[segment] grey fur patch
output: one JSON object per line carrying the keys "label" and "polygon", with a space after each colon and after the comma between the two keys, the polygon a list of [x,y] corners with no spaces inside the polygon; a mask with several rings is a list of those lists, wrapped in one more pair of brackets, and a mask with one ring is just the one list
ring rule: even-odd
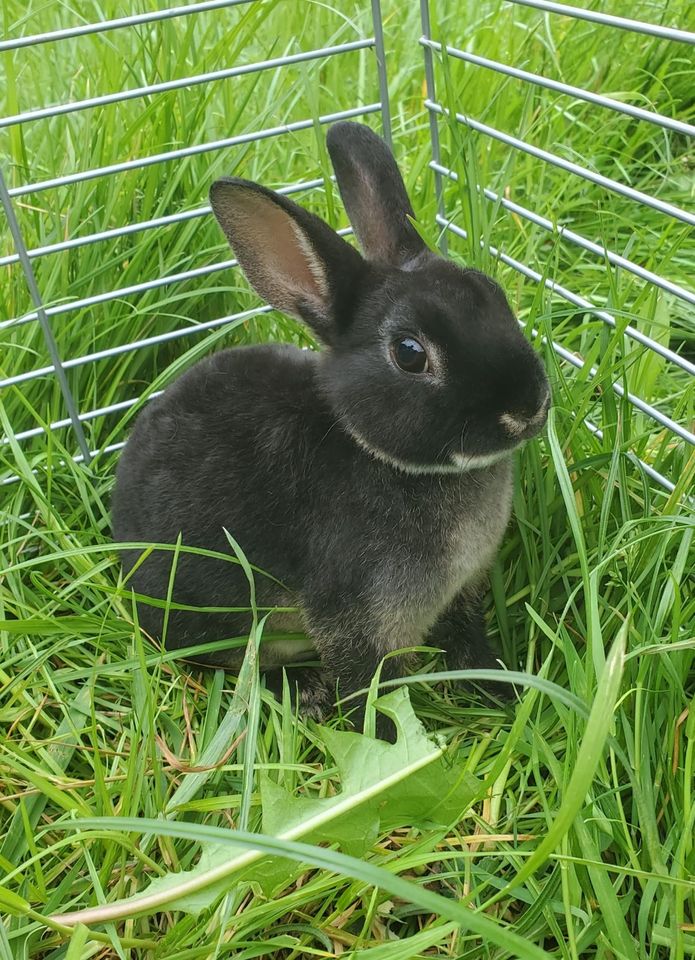
{"label": "grey fur patch", "polygon": [[306,679],[299,692],[299,714],[306,719],[312,719],[319,723],[332,714],[335,698],[328,686],[317,672],[313,671],[310,681]]}
{"label": "grey fur patch", "polygon": [[378,542],[369,542],[359,562],[368,566],[369,575],[362,592],[348,610],[330,617],[308,618],[308,629],[316,639],[319,652],[325,647],[334,651],[342,643],[347,645],[345,655],[357,662],[361,658],[359,644],[366,644],[381,657],[387,653],[422,644],[433,625],[459,592],[467,587],[477,590],[493,561],[509,520],[511,509],[512,475],[511,461],[507,460],[487,469],[483,481],[477,482],[469,475],[463,475],[458,483],[443,478],[437,501],[437,510],[429,514],[426,529],[411,528],[398,531],[402,542],[398,549],[383,550]]}

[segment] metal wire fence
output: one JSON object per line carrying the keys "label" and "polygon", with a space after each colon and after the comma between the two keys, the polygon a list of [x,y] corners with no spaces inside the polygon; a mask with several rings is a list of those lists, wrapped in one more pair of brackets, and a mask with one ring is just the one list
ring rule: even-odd
{"label": "metal wire fence", "polygon": [[[443,231],[442,246],[446,249],[448,235],[468,240],[468,231],[455,224],[455,217],[447,212],[445,182],[459,183],[459,174],[441,160],[440,121],[465,127],[480,137],[489,138],[604,190],[634,202],[636,219],[641,206],[650,208],[663,216],[695,227],[695,213],[594,170],[481,121],[437,100],[436,64],[446,72],[447,60],[469,65],[562,95],[678,134],[693,141],[695,125],[670,116],[476,54],[435,38],[431,27],[430,0],[421,0],[422,46],[424,54],[427,96],[424,104],[429,113],[432,144],[432,159],[429,165],[435,175],[438,204],[437,222]],[[474,184],[477,192],[511,216],[519,218],[595,256],[599,261],[619,269],[676,298],[687,306],[690,324],[695,321],[695,292],[559,223],[480,184]],[[695,45],[695,33],[545,0],[506,0],[507,4],[534,8],[552,17],[585,20],[597,25],[599,29],[624,30],[689,46]],[[534,267],[487,243],[491,255],[524,277],[543,286],[561,300],[595,316],[612,329],[617,326],[617,317]],[[624,383],[616,379],[612,384],[613,392],[660,427],[692,448],[695,437],[691,429],[627,389]],[[693,377],[695,364],[681,353],[631,325],[621,321],[622,335]],[[586,361],[550,337],[550,345],[562,362],[583,370]],[[674,482],[633,453],[632,457],[654,481],[667,490],[674,491]],[[586,426],[599,437],[603,435],[601,427],[586,417]],[[595,365],[587,370],[591,377],[597,374]]]}
{"label": "metal wire fence", "polygon": [[[39,322],[50,362],[31,366],[0,379],[0,391],[21,387],[33,381],[54,377],[60,388],[67,416],[47,424],[50,431],[71,427],[79,450],[75,459],[89,462],[95,454],[116,450],[125,444],[123,439],[96,450],[90,449],[82,424],[134,407],[139,397],[80,411],[66,374],[73,369],[212,330],[268,311],[262,307],[187,325],[76,356],[60,357],[52,324],[90,308],[216,274],[237,265],[232,259],[156,277],[52,305],[44,304],[32,263],[93,244],[105,244],[123,238],[205,217],[211,212],[208,205],[97,231],[32,248],[25,242],[15,206],[27,197],[154,166],[164,165],[196,156],[283,137],[337,121],[381,113],[383,132],[390,142],[391,132],[380,0],[371,0],[373,35],[347,42],[331,44],[282,56],[179,77],[173,80],[139,85],[129,89],[64,102],[48,107],[37,107],[0,118],[0,131],[131,101],[143,100],[163,94],[259,74],[309,62],[325,63],[328,59],[363,50],[374,51],[374,90],[378,90],[379,99],[363,105],[272,126],[147,155],[140,155],[115,163],[9,186],[0,168],[0,194],[14,250],[0,258],[0,268],[20,265],[35,309],[0,319],[0,334]],[[253,4],[255,0],[213,0],[0,41],[0,54],[118,31],[133,31],[138,27]],[[323,185],[323,178],[299,182],[278,190],[285,195],[303,192]],[[43,425],[13,431],[13,440],[20,443],[46,432]],[[143,37],[134,36],[135,57]]]}
{"label": "metal wire fence", "polygon": [[[61,356],[54,325],[81,321],[90,309],[148,295],[163,297],[182,284],[218,274],[237,264],[231,258],[175,271],[56,302],[45,302],[34,265],[96,244],[107,252],[120,242],[200,220],[211,212],[206,204],[90,230],[35,245],[25,239],[21,214],[46,195],[45,206],[67,189],[99,183],[151,167],[164,168],[175,162],[309,132],[338,120],[380,114],[383,134],[390,140],[391,123],[381,0],[371,0],[371,34],[251,62],[226,64],[218,68],[71,99],[51,106],[36,105],[0,118],[0,132],[22,131],[45,122],[70,124],[83,111],[100,111],[136,100],[145,106],[161,95],[193,96],[193,90],[252,78],[259,83],[281,71],[369,53],[371,78],[365,85],[376,96],[349,108],[313,115],[149,153],[143,144],[134,145],[133,155],[117,162],[46,176],[22,178],[12,186],[0,168],[0,196],[11,239],[9,250],[0,257],[0,270],[21,269],[31,302],[29,309],[0,318],[0,337],[5,337],[4,350],[22,351],[22,363],[0,378],[0,391],[27,390],[35,383],[58,384],[65,415],[49,423],[11,424],[12,442],[19,445],[54,431],[72,430],[76,459],[89,462],[94,455],[120,448],[126,438],[110,436],[98,450],[90,446],[84,425],[137,407],[141,395],[85,406],[84,398],[76,399],[70,379],[71,371],[143,352],[246,321],[269,310],[255,305],[226,316],[214,316],[195,322],[171,322],[170,327],[70,356]],[[683,120],[463,49],[463,32],[451,43],[434,29],[430,0],[420,0],[425,97],[431,140],[430,166],[435,183],[442,248],[471,237],[451,210],[449,187],[458,188],[467,171],[456,171],[455,135],[448,162],[442,139],[458,126],[479,139],[492,141],[585,182],[603,196],[616,195],[634,205],[636,218],[645,206],[663,218],[695,228],[694,212],[593,169],[591,165],[536,145],[525,137],[510,134],[465,112],[467,104],[452,102],[450,94],[438,98],[439,90],[450,91],[449,72],[459,68],[495,75],[655,127],[682,138],[693,138],[695,126]],[[479,196],[507,216],[523,222],[679,301],[693,315],[695,292],[666,274],[617,251],[481,182],[472,185]],[[0,57],[121,31],[134,35],[133,57],[145,42],[142,30],[157,30],[168,21],[256,6],[255,0],[211,0],[0,41]],[[481,239],[492,257],[578,310],[590,314],[612,329],[619,325],[624,338],[690,377],[695,376],[695,364],[682,352],[554,279],[545,269],[499,249],[489,238]],[[695,44],[695,33],[544,0],[504,0],[509,5],[532,8],[545,17],[589,21],[598,30],[628,31],[687,47]],[[683,419],[636,394],[622,378],[612,382],[613,392],[686,447],[695,446],[695,436]],[[546,332],[545,336],[561,361],[584,371],[585,360]],[[292,195],[322,187],[324,176],[283,186],[281,192]],[[650,477],[667,490],[674,489],[674,480],[633,454]],[[33,340],[31,348],[22,347],[22,328],[40,327],[44,358]],[[603,425],[585,417],[587,426],[600,437]]]}

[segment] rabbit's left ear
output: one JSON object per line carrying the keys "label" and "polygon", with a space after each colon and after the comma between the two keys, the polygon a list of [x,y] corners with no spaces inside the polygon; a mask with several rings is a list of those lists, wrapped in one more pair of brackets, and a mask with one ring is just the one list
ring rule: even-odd
{"label": "rabbit's left ear", "polygon": [[384,141],[366,125],[350,122],[340,122],[331,127],[327,136],[327,144],[342,199],[366,259],[379,265],[400,268],[412,266],[417,259],[429,251],[408,218],[414,218],[414,213],[394,157]]}
{"label": "rabbit's left ear", "polygon": [[343,316],[349,312],[365,265],[361,256],[322,220],[286,198],[253,182],[234,178],[224,178],[213,183],[210,192],[211,206],[244,272],[257,292],[271,305],[306,322],[324,342],[331,343]]}

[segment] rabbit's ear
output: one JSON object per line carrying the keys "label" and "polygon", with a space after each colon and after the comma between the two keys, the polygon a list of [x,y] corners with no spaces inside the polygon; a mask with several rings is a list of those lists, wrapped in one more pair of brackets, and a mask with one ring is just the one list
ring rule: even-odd
{"label": "rabbit's ear", "polygon": [[271,305],[308,323],[323,341],[330,343],[343,314],[347,313],[358,286],[359,277],[366,266],[361,256],[323,221],[286,198],[250,181],[234,178],[224,178],[214,182],[209,193],[212,209],[248,279],[259,294]]}
{"label": "rabbit's ear", "polygon": [[342,121],[332,126],[327,134],[327,144],[344,204],[366,259],[381,265],[406,268],[421,255],[427,252],[427,248],[408,219],[414,215],[403,181],[393,156],[385,142],[365,125]]}

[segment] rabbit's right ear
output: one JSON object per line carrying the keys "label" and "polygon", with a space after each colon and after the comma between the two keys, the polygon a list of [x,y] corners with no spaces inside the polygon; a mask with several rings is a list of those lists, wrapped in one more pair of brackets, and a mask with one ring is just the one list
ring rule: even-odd
{"label": "rabbit's right ear", "polygon": [[414,218],[413,210],[402,178],[393,155],[384,141],[366,125],[352,122],[340,122],[331,127],[327,136],[327,144],[342,199],[366,259],[380,265],[401,268],[414,265],[418,257],[430,253],[408,218]]}
{"label": "rabbit's right ear", "polygon": [[271,305],[308,323],[323,341],[330,344],[343,316],[349,315],[352,301],[359,286],[358,280],[366,266],[361,256],[322,220],[286,198],[253,182],[235,178],[224,178],[214,182],[209,193],[212,209],[244,272],[257,292]]}

